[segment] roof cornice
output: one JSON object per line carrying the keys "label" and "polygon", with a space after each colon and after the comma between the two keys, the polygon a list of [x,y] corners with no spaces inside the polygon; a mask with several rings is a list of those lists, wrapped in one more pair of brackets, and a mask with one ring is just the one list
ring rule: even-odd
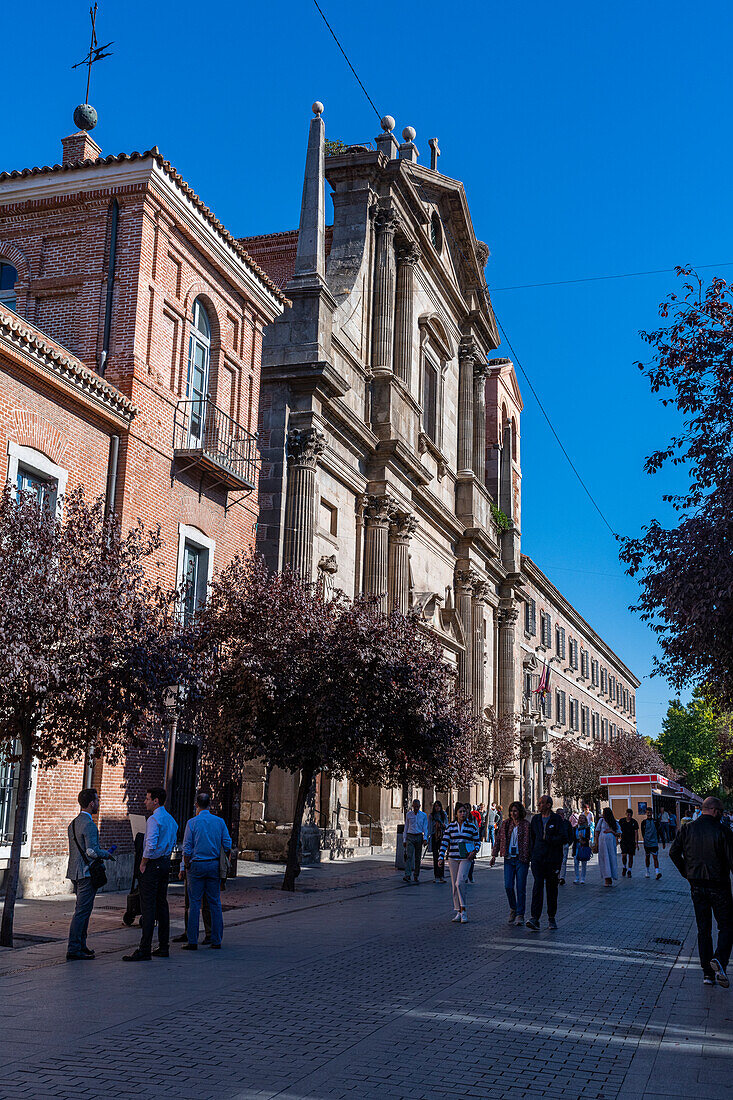
{"label": "roof cornice", "polygon": [[138,410],[128,398],[60,345],[51,340],[40,331],[4,308],[0,306],[0,353],[18,365],[62,390],[78,402],[92,408],[119,427],[128,428]]}

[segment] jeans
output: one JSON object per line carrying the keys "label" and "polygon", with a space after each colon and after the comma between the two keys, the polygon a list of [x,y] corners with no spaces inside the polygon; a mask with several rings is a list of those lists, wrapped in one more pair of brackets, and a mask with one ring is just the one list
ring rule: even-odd
{"label": "jeans", "polygon": [[559,878],[564,880],[566,876],[567,863],[568,859],[569,848],[569,844],[563,844],[563,858],[559,874]]}
{"label": "jeans", "polygon": [[[698,931],[698,945],[701,967],[705,973],[711,973],[710,962],[714,955],[720,962],[724,970],[727,967],[733,945],[733,900],[729,883],[725,886],[711,886],[691,884],[691,893]],[[718,927],[718,937],[717,950],[713,949],[712,934],[712,917],[713,913]]]}
{"label": "jeans", "polygon": [[189,914],[187,927],[188,943],[198,944],[200,907],[205,892],[211,912],[211,940],[214,945],[221,944],[223,932],[223,919],[220,894],[220,874],[219,860],[194,860],[188,869]]}
{"label": "jeans", "polygon": [[405,843],[405,868],[404,877],[413,877],[418,880],[421,867],[421,863],[423,844],[423,838],[422,834],[408,834]]}
{"label": "jeans", "polygon": [[548,919],[554,919],[557,909],[559,869],[555,866],[544,862],[533,862],[531,866],[534,880],[531,905],[531,916],[533,920],[539,921],[542,912],[545,889],[547,896],[547,913]]}
{"label": "jeans", "polygon": [[89,921],[93,908],[96,894],[96,890],[92,885],[90,877],[78,880],[74,883],[76,894],[76,902],[75,911],[70,925],[67,950],[67,954],[76,955],[80,954],[82,948],[87,948],[87,932]]}
{"label": "jeans", "polygon": [[510,908],[519,916],[524,916],[526,905],[526,887],[529,868],[529,863],[520,861],[516,858],[506,857],[504,863],[504,884]]}
{"label": "jeans", "polygon": [[465,894],[464,889],[472,863],[471,859],[464,859],[450,858],[448,862],[452,888],[454,909],[457,911],[461,910],[465,910]]}
{"label": "jeans", "polygon": [[170,856],[149,861],[139,879],[140,900],[142,913],[142,932],[139,950],[141,955],[147,956],[151,954],[154,929],[156,921],[158,925],[158,944],[161,949],[167,950],[169,946],[170,932],[170,923],[167,893],[170,870]]}
{"label": "jeans", "polygon": [[577,853],[574,857],[575,880],[581,883],[585,882],[586,873],[588,861],[579,859]]}

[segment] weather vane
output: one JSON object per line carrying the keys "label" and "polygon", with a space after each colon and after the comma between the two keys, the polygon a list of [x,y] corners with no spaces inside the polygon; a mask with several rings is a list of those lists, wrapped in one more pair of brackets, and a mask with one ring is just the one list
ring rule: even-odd
{"label": "weather vane", "polygon": [[91,130],[97,124],[97,112],[89,103],[89,95],[92,65],[112,54],[107,48],[113,44],[112,41],[100,46],[97,39],[95,26],[98,4],[95,0],[94,7],[90,8],[91,30],[90,47],[87,55],[79,62],[73,65],[72,70],[87,65],[88,72],[85,103],[78,106],[74,112],[74,122],[82,130]]}

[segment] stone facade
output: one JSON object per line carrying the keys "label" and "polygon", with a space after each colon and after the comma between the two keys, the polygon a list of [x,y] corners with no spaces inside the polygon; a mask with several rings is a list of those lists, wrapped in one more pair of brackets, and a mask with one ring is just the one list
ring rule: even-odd
{"label": "stone facade", "polygon": [[[409,127],[399,145],[387,118],[373,146],[355,146],[324,158],[324,125],[319,104],[310,126],[299,232],[244,239],[248,252],[284,287],[292,304],[264,333],[260,415],[262,458],[257,546],[274,570],[287,565],[315,580],[328,562],[328,582],[352,595],[373,594],[385,611],[395,607],[416,615],[440,640],[478,714],[488,705],[506,714],[521,714],[525,650],[521,618],[527,584],[521,554],[520,394],[511,361],[491,357],[500,342],[483,272],[489,251],[474,235],[463,185],[420,163]],[[354,839],[371,827],[375,843],[392,843],[403,812],[399,793],[324,778],[317,789],[312,821]],[[265,821],[289,821],[294,799],[293,777],[260,773],[264,818],[243,821],[242,829],[256,847]],[[506,804],[522,790],[522,760],[490,784],[480,778],[470,792],[439,792],[445,801],[457,796]],[[525,721],[523,745],[539,759],[544,733]],[[325,183],[333,194],[334,226],[325,227]],[[251,805],[256,816],[263,808],[259,797]],[[430,802],[437,792],[425,789],[422,800]]]}
{"label": "stone facade", "polygon": [[[150,528],[160,524],[164,545],[154,564],[164,584],[181,583],[189,551],[195,555],[201,575],[196,597],[204,595],[211,572],[254,545],[258,454],[255,442],[262,330],[281,310],[285,296],[227,232],[158,151],[102,158],[90,136],[78,133],[65,140],[62,165],[0,174],[0,262],[16,269],[15,284],[0,303],[0,474],[16,482],[19,472],[73,486],[82,484],[91,499],[104,494],[127,530],[140,519]],[[77,811],[76,794],[91,779],[101,792],[100,825],[103,843],[118,843],[121,857],[109,872],[128,882],[132,856],[128,812],[140,812],[146,785],[163,781],[166,738],[163,730],[158,747],[144,754],[132,752],[119,767],[97,761],[92,775],[82,761],[35,773],[32,792],[33,811],[21,868],[26,894],[55,892],[64,887],[67,821]],[[189,816],[197,774],[196,747],[182,730],[174,763],[179,792],[188,792],[174,812]],[[201,397],[192,413],[192,354],[197,304],[205,310],[210,332],[200,343],[208,359]],[[13,769],[0,762],[0,808],[12,803]],[[10,811],[0,818],[0,874],[9,853]],[[239,790],[231,800],[238,819]]]}

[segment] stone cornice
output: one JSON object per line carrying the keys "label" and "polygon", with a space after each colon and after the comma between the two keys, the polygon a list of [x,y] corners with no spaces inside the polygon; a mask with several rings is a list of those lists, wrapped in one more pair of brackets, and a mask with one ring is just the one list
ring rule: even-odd
{"label": "stone cornice", "polygon": [[114,420],[118,426],[128,427],[137,411],[133,403],[118,390],[93,371],[60,345],[51,340],[40,331],[12,313],[0,307],[0,353],[61,389],[75,399]]}

